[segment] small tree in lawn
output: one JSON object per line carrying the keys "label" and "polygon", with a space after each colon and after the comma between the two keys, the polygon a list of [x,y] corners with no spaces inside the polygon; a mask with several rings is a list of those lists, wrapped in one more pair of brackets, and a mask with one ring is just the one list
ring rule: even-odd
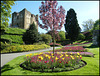
{"label": "small tree in lawn", "polygon": [[[41,18],[39,19],[43,21],[41,22],[45,25],[43,25],[39,23],[39,26],[43,29],[49,30],[47,29],[49,29],[53,31],[58,30],[60,30],[62,28],[62,24],[63,26],[65,19],[64,21],[65,17],[65,11],[63,7],[62,6],[58,7],[58,10],[57,8],[57,4],[58,4],[56,0],[55,1],[51,0],[47,1],[43,2],[44,1],[40,2],[43,4],[39,7],[39,11],[41,15],[39,17]],[[54,54],[54,50],[55,44],[54,46],[55,34],[58,32],[53,32],[54,36],[53,34],[53,56]]]}

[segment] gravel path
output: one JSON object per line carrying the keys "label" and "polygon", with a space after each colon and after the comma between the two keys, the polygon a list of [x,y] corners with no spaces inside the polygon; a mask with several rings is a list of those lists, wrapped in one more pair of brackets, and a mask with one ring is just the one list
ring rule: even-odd
{"label": "gravel path", "polygon": [[[40,50],[27,52],[14,53],[2,54],[1,55],[1,67],[7,63],[8,62],[19,56],[24,55],[31,53],[41,52],[46,51],[53,50],[53,47],[49,47],[51,48]],[[55,49],[58,48],[60,47],[55,47]]]}

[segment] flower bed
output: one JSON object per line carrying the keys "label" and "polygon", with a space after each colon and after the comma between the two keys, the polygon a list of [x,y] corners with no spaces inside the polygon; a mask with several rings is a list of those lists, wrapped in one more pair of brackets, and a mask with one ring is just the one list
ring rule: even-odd
{"label": "flower bed", "polygon": [[73,70],[78,68],[84,65],[85,65],[85,63],[81,61],[82,57],[79,53],[75,54],[75,55],[64,53],[60,53],[58,52],[54,54],[54,55],[53,57],[53,53],[49,53],[51,52],[47,53],[43,53],[37,54],[35,53],[33,57],[32,54],[30,54],[26,55],[25,60],[25,62],[21,64],[21,67],[25,67],[23,68],[33,71],[47,72],[51,72],[56,71],[56,72],[63,71]]}
{"label": "flower bed", "polygon": [[[55,46],[61,46],[61,44],[59,44],[55,43]],[[49,43],[50,46],[53,46],[53,43]]]}
{"label": "flower bed", "polygon": [[74,46],[70,47],[64,47],[61,49],[55,50],[55,52],[60,52],[58,51],[67,52],[65,51],[70,52],[87,52],[87,49],[84,49],[83,46]]}

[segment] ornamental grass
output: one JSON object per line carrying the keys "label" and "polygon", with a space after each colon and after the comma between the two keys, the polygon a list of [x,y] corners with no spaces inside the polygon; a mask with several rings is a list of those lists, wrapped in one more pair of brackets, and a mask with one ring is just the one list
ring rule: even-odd
{"label": "ornamental grass", "polygon": [[42,71],[43,72],[48,71],[46,72],[51,71],[60,71],[71,70],[75,68],[76,66],[78,68],[80,64],[81,66],[85,64],[81,61],[82,57],[79,53],[72,55],[73,54],[68,54],[67,52],[63,53],[61,52],[62,53],[58,52],[54,53],[54,57],[52,52],[47,52],[45,53],[38,53],[40,54],[36,53],[35,53],[33,57],[32,54],[27,54],[25,58],[25,63],[24,61],[21,65],[25,68],[32,71]]}

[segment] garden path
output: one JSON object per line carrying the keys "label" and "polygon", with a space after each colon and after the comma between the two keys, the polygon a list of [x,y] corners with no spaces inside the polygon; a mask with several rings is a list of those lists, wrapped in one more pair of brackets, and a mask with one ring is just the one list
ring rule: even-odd
{"label": "garden path", "polygon": [[[19,56],[24,55],[31,53],[41,52],[51,50],[53,49],[53,47],[49,47],[51,48],[41,50],[33,51],[26,52],[14,53],[1,54],[1,67],[7,63],[8,62]],[[55,49],[58,48],[60,47],[55,47]]]}

